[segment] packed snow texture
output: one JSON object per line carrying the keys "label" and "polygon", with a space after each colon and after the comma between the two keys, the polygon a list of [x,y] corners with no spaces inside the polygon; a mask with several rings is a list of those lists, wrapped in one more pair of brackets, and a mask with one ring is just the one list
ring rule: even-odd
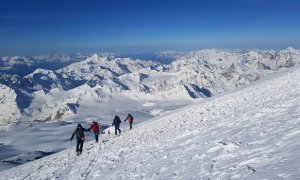
{"label": "packed snow texture", "polygon": [[8,170],[0,172],[0,179],[141,179],[280,179],[298,179],[300,175],[300,141],[300,68],[297,67],[242,88],[198,102],[173,112],[167,113],[144,123],[135,126],[133,130],[123,132],[119,137],[109,134],[101,136],[102,142],[96,145],[93,141],[86,142],[82,156],[75,156],[75,147]]}

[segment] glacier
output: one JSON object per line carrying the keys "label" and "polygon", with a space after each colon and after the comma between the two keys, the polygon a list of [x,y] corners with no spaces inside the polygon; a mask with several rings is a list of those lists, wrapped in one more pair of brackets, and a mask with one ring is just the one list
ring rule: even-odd
{"label": "glacier", "polygon": [[187,106],[180,108],[175,111],[165,113],[148,121],[135,125],[132,130],[127,130],[119,136],[107,133],[101,136],[101,143],[95,144],[92,140],[85,143],[83,154],[76,157],[74,145],[68,149],[28,163],[0,172],[0,179],[297,179],[300,175],[299,155],[300,121],[300,67],[296,66],[264,79],[248,85],[205,99],[197,99]]}
{"label": "glacier", "polygon": [[[68,55],[59,55],[32,57],[1,57],[0,64],[5,68],[0,68],[0,93],[2,113],[0,115],[0,149],[1,155],[0,171],[65,149],[70,145],[68,139],[74,124],[81,123],[86,127],[93,121],[97,121],[107,128],[116,114],[125,118],[128,112],[135,116],[135,124],[143,123],[156,117],[160,117],[195,102],[204,102],[227,92],[247,86],[256,81],[260,81],[277,73],[291,69],[299,65],[300,51],[292,48],[276,51],[270,50],[263,51],[259,50],[248,51],[213,49],[208,49],[187,53],[163,52],[158,56],[173,59],[170,63],[163,63],[116,56],[112,54],[78,54],[74,56]],[[16,74],[6,68],[18,69],[21,65],[27,67],[37,67],[28,74]],[[54,63],[58,63],[55,68],[44,69],[38,64],[49,63],[54,58]],[[122,128],[128,128],[126,123]],[[87,139],[93,139],[90,134]]]}
{"label": "glacier", "polygon": [[[32,58],[26,57],[8,57],[2,58],[2,64],[14,66],[20,64],[35,67],[34,62],[50,62],[51,57],[56,61],[70,64],[58,69],[44,69],[40,67],[26,75],[11,74],[0,70],[0,83],[14,90],[17,95],[16,103],[21,113],[17,114],[15,121],[44,121],[63,120],[67,119],[72,121],[77,118],[82,117],[81,111],[98,117],[104,114],[122,113],[129,110],[142,112],[151,115],[152,110],[164,112],[164,108],[169,110],[168,103],[163,107],[163,102],[173,102],[175,106],[181,107],[198,98],[203,99],[246,85],[282,70],[293,67],[300,62],[300,50],[289,48],[284,50],[258,50],[250,51],[207,49],[186,53],[163,52],[158,56],[174,56],[174,60],[168,64],[129,58],[117,57],[113,55],[102,54],[89,56],[85,54],[54,56],[40,56]],[[117,100],[122,101],[129,101],[132,106],[122,109],[105,108],[106,105]],[[100,115],[93,107],[108,109]],[[161,105],[160,107],[144,108],[143,104]],[[1,123],[0,129],[6,128],[5,123]]]}

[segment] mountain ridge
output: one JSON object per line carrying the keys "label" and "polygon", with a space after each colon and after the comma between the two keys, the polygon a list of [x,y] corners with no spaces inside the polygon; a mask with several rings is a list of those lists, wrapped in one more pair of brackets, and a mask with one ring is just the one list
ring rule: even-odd
{"label": "mountain ridge", "polygon": [[[182,54],[173,53],[176,59],[169,64],[162,64],[158,62],[141,60],[129,58],[120,58],[112,55],[106,56],[95,54],[83,60],[69,64],[68,66],[55,70],[47,70],[40,68],[29,74],[23,77],[16,75],[10,75],[0,71],[0,83],[12,88],[17,93],[17,104],[20,109],[21,115],[23,119],[41,120],[55,120],[57,117],[71,119],[76,117],[77,109],[74,113],[58,116],[56,115],[70,110],[68,104],[75,104],[78,109],[88,105],[80,104],[82,99],[87,102],[93,102],[94,105],[104,103],[108,99],[114,99],[114,97],[122,97],[133,100],[138,98],[144,99],[146,104],[150,101],[155,102],[160,102],[159,99],[168,100],[176,99],[175,93],[181,96],[178,100],[191,101],[198,98],[206,98],[253,82],[257,80],[262,79],[283,69],[290,68],[295,66],[300,63],[300,51],[289,47],[288,49],[276,51],[264,51],[260,50],[254,51],[247,51],[208,49]],[[72,99],[61,96],[54,101],[46,101],[55,97],[47,95],[55,89],[63,94],[69,93],[82,94],[82,97],[77,100]],[[149,113],[151,109],[142,109],[139,107],[133,107],[133,110],[141,110]],[[58,107],[58,109],[49,114],[49,110],[53,107]],[[68,61],[71,56],[67,56],[63,61]],[[95,95],[85,97],[85,94],[93,94]],[[42,90],[44,93],[34,93]],[[59,106],[55,101],[61,102]],[[81,93],[75,93],[77,89]],[[79,88],[82,86],[86,88]]]}
{"label": "mountain ridge", "polygon": [[97,144],[86,142],[83,153],[80,157],[75,155],[74,148],[66,150],[26,164],[1,172],[0,179],[19,179],[24,178],[33,179],[37,178],[46,179],[60,178],[65,179],[80,179],[84,178],[97,179],[132,179],[136,178],[149,179],[156,179],[160,178],[167,179],[175,178],[182,179],[196,179],[200,178],[219,179],[242,179],[249,178],[254,179],[275,178],[296,179],[299,175],[299,155],[298,150],[300,146],[298,142],[300,133],[299,126],[300,70],[298,66],[276,75],[220,95],[200,101],[135,126],[133,130],[124,132],[119,136],[108,134],[101,136],[103,143]]}

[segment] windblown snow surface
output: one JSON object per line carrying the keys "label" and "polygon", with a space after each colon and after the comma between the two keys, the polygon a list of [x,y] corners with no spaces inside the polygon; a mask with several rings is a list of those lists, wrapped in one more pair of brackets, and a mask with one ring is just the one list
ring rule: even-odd
{"label": "windblown snow surface", "polygon": [[121,136],[115,136],[111,133],[101,136],[101,143],[95,145],[92,140],[85,143],[83,154],[76,157],[74,147],[32,162],[7,170],[0,172],[0,179],[141,179],[280,179],[300,179],[300,173],[300,79],[300,66],[264,80],[259,81],[249,86],[221,95],[199,102],[171,113],[167,113],[150,121],[136,125],[133,130],[122,132]]}

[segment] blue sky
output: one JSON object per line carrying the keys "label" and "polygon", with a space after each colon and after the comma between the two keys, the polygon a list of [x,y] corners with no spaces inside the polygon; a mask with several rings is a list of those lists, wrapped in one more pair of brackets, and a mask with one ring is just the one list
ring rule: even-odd
{"label": "blue sky", "polygon": [[278,49],[292,46],[296,48],[300,48],[300,0],[294,0],[165,0],[25,0],[0,0],[0,55],[25,55],[70,52],[104,52],[127,53],[148,53],[167,50],[173,50],[186,51],[207,48],[270,49]]}

